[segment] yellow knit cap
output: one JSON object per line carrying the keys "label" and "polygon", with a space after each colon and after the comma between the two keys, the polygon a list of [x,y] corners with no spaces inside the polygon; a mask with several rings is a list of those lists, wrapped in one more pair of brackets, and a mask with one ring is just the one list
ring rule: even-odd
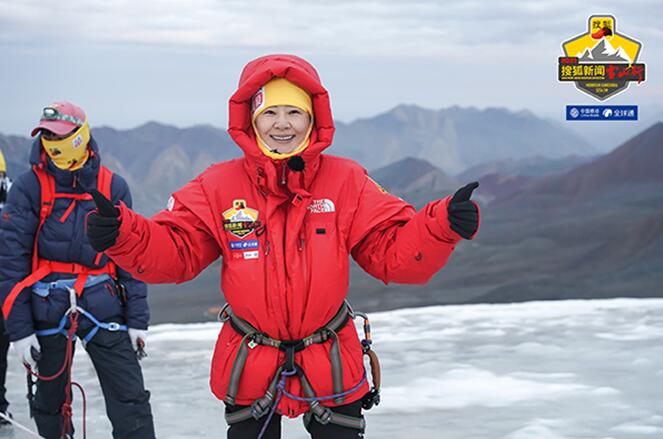
{"label": "yellow knit cap", "polygon": [[313,115],[311,97],[306,91],[284,78],[274,78],[262,87],[253,97],[251,107],[253,120],[266,109],[273,106],[284,105],[297,107],[305,111],[310,115]]}
{"label": "yellow knit cap", "polygon": [[0,173],[6,173],[6,164],[4,156],[1,150],[0,151]]}

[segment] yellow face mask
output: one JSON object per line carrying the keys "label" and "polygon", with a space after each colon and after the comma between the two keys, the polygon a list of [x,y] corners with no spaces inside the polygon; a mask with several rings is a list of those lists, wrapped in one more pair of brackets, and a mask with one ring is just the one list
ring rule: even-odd
{"label": "yellow face mask", "polygon": [[6,162],[3,154],[1,150],[0,151],[0,174],[5,173],[6,173]]}
{"label": "yellow face mask", "polygon": [[74,171],[80,169],[86,162],[89,157],[89,151],[87,147],[90,139],[90,133],[87,119],[82,126],[67,138],[60,140],[48,140],[41,136],[42,145],[46,153],[58,168],[63,170]]}

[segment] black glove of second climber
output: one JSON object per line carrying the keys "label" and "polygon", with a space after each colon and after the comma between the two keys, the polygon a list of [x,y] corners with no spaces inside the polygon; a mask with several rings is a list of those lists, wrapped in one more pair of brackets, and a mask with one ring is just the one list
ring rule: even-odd
{"label": "black glove of second climber", "polygon": [[478,229],[479,223],[479,212],[476,203],[470,200],[473,191],[479,186],[479,182],[472,182],[461,188],[455,193],[448,205],[448,217],[452,231],[453,230],[465,239],[471,239]]}
{"label": "black glove of second climber", "polygon": [[89,242],[95,251],[102,252],[106,250],[114,245],[119,234],[120,220],[119,221],[120,211],[106,197],[97,190],[94,190],[89,193],[93,198],[97,206],[97,210],[91,212],[87,217],[87,234]]}

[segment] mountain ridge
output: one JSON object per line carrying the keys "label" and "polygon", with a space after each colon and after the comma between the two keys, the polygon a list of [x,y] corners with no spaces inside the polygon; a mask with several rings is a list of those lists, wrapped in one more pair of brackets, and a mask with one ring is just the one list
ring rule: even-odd
{"label": "mountain ridge", "polygon": [[[565,151],[576,154],[593,150],[591,146],[574,133],[558,124],[536,116],[528,110],[512,112],[504,108],[451,107],[433,110],[410,104],[402,104],[375,116],[337,124],[336,135],[330,153],[351,158],[372,171],[409,157],[426,160],[448,176],[473,165],[496,159],[518,159],[535,155],[557,157]],[[120,130],[107,126],[93,127],[92,133],[100,147],[102,160],[122,174],[131,184],[136,207],[141,213],[152,214],[161,209],[172,192],[176,190],[212,163],[239,157],[243,154],[224,129],[205,124],[182,128],[154,121],[149,121],[130,129]],[[31,139],[0,135],[0,147],[8,148],[10,175],[29,169],[27,160]]]}

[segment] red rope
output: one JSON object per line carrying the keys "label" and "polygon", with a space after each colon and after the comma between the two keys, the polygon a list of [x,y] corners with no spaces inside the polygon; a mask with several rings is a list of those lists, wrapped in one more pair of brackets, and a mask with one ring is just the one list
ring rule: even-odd
{"label": "red rope", "polygon": [[74,312],[69,315],[70,326],[67,332],[67,342],[64,362],[60,370],[54,374],[49,376],[41,375],[33,371],[26,365],[27,372],[41,381],[53,381],[64,373],[67,372],[67,383],[65,386],[65,400],[60,410],[63,420],[63,424],[61,434],[61,438],[67,438],[69,434],[73,434],[73,428],[72,419],[73,411],[71,406],[72,400],[72,386],[76,386],[80,391],[82,395],[83,409],[83,437],[86,438],[86,395],[81,385],[72,381],[71,376],[71,370],[73,363],[73,355],[74,337],[78,328],[78,313]]}
{"label": "red rope", "polygon": [[75,382],[71,382],[71,385],[77,387],[80,392],[82,397],[83,411],[83,438],[86,438],[86,410],[87,412],[86,405],[86,396],[85,392],[83,388],[79,383]]}

